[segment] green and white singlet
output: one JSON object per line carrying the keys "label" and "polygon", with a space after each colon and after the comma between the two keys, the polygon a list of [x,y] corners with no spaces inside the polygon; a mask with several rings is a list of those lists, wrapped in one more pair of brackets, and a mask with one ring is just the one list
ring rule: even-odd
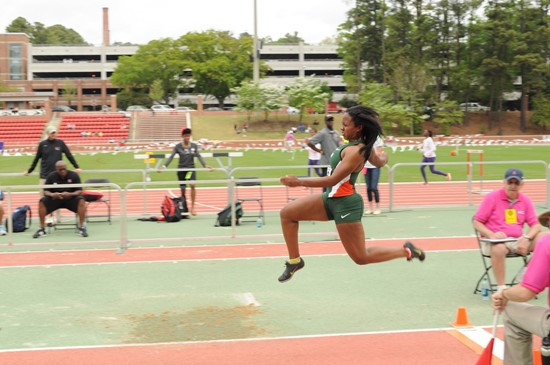
{"label": "green and white singlet", "polygon": [[[349,174],[346,176],[322,195],[328,219],[335,220],[336,224],[344,223],[359,222],[363,216],[364,208],[363,197],[355,191],[355,183],[360,171]],[[330,157],[330,167],[327,175],[331,175],[341,161],[341,153],[346,147],[358,145],[361,141],[352,141],[337,148]]]}

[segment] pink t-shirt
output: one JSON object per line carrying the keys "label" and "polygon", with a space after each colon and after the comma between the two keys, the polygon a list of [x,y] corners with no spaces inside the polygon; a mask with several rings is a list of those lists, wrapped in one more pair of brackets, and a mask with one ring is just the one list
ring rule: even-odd
{"label": "pink t-shirt", "polygon": [[[543,291],[546,287],[550,287],[550,234],[547,234],[539,240],[535,247],[535,249],[530,260],[526,271],[523,277],[521,284],[524,287],[531,290],[537,294]],[[548,296],[548,303],[550,303],[550,290]]]}
{"label": "pink t-shirt", "polygon": [[[494,232],[503,232],[509,237],[520,237],[523,233],[523,226],[526,222],[530,226],[538,223],[534,206],[531,201],[526,195],[519,193],[517,201],[512,204],[509,201],[504,188],[489,193],[483,200],[474,217],[474,219],[485,225],[490,230]],[[516,218],[508,218],[511,223],[506,223],[506,216],[507,212]],[[509,212],[512,208],[516,212]]]}

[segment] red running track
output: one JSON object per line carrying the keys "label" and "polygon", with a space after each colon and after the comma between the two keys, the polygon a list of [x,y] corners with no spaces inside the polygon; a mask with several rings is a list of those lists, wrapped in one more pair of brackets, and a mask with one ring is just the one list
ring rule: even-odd
{"label": "red running track", "polygon": [[[80,250],[29,252],[20,252],[0,253],[0,267],[58,265],[141,262],[152,262],[198,260],[228,259],[274,257],[287,257],[287,252],[285,244],[236,244],[238,245],[200,246],[149,248],[130,248],[123,254],[115,254],[115,250]],[[475,237],[456,237],[454,238],[425,238],[415,239],[413,242],[427,251],[442,250],[476,249],[478,246]],[[347,254],[340,242],[318,242],[300,243],[301,254],[305,256],[312,255],[328,255]],[[367,240],[367,246],[401,247],[405,239],[392,239],[390,240]]]}
{"label": "red running track", "polygon": [[[471,365],[479,356],[444,330],[412,331],[299,337],[162,344],[148,344],[94,347],[0,351],[0,365],[34,364],[51,365],[90,365],[94,364],[143,365],[157,364],[230,365],[256,364],[273,365],[288,363],[290,355],[292,362],[306,365],[361,364],[377,364],[400,365],[414,362],[428,365],[442,364]],[[120,255],[116,255],[113,250],[90,250],[45,252],[0,253],[0,265],[4,267],[41,265],[109,263],[244,258],[287,256],[284,244],[244,244],[237,245],[159,248],[141,248],[131,249]],[[459,237],[455,238],[422,238],[414,241],[427,250],[451,250],[476,248],[477,244],[474,237]],[[302,243],[301,248],[304,255],[346,254],[339,242]],[[403,240],[367,240],[369,246],[380,245],[396,247],[402,245]]]}
{"label": "red running track", "polygon": [[[423,206],[442,207],[452,205],[468,205],[468,199],[467,186],[466,182],[444,182],[425,185],[418,183],[403,183],[395,184],[394,195],[394,207],[406,207]],[[158,215],[160,204],[165,195],[168,195],[168,190],[148,190],[145,196],[144,190],[132,190],[128,192],[126,212],[130,214],[147,214]],[[319,189],[313,189],[295,188],[289,189],[282,186],[263,187],[264,210],[279,210],[288,202],[288,198],[294,198],[320,191]],[[217,213],[227,205],[227,188],[197,188],[197,212],[202,213]],[[546,202],[546,181],[528,181],[523,190],[534,202]],[[13,197],[12,208],[27,204],[37,212],[38,193],[15,193]],[[256,187],[249,188],[239,188],[239,197],[243,198],[260,196]],[[120,214],[120,200],[117,191],[111,194],[113,214]],[[96,203],[90,206],[90,214],[104,213],[106,210],[105,205]],[[484,190],[492,190],[501,187],[501,182],[486,182],[482,185]],[[379,184],[380,194],[385,197],[389,197],[389,184]],[[480,194],[472,194],[472,200],[474,204],[479,204],[484,196]],[[259,206],[254,202],[249,202],[249,210],[256,210]],[[358,191],[365,196],[364,185],[360,185]],[[175,194],[179,194],[178,188],[172,190]],[[147,206],[147,212],[144,212],[144,200]],[[383,204],[388,204],[386,198]],[[7,205],[6,200],[3,207]]]}

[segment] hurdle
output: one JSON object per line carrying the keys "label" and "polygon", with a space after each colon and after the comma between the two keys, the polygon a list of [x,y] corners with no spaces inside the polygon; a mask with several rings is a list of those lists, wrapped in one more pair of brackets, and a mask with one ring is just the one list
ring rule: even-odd
{"label": "hurdle", "polygon": [[479,174],[480,178],[479,183],[479,190],[475,190],[471,189],[471,192],[475,194],[484,194],[490,192],[490,190],[483,190],[483,177],[484,173],[483,168],[484,154],[484,150],[473,150],[469,149],[465,152],[467,152],[467,176],[473,175],[473,167],[471,167],[472,156],[479,155]]}

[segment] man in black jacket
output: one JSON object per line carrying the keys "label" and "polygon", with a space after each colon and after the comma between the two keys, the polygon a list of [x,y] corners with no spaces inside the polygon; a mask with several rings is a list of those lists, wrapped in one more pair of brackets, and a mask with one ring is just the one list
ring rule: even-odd
{"label": "man in black jacket", "polygon": [[[30,174],[35,168],[39,159],[41,159],[40,168],[40,177],[39,184],[43,185],[48,175],[56,170],[55,167],[56,162],[62,160],[63,152],[75,168],[75,172],[78,173],[81,171],[77,163],[66,144],[61,139],[57,139],[57,131],[55,127],[49,126],[47,129],[48,138],[40,142],[38,146],[36,155],[29,169],[23,174],[26,176]],[[41,191],[41,196],[45,196],[42,190]]]}
{"label": "man in black jacket", "polygon": [[[64,208],[78,214],[79,220],[79,234],[84,237],[88,237],[86,226],[84,226],[86,214],[86,206],[84,198],[82,195],[82,187],[77,186],[73,188],[69,187],[61,188],[50,188],[44,189],[44,195],[39,202],[39,215],[41,228],[33,235],[33,239],[46,235],[45,226],[45,219],[46,215],[62,208]],[[46,185],[71,184],[82,184],[79,175],[75,172],[67,169],[67,164],[61,160],[55,163],[55,167],[56,171],[50,173],[45,181]]]}

